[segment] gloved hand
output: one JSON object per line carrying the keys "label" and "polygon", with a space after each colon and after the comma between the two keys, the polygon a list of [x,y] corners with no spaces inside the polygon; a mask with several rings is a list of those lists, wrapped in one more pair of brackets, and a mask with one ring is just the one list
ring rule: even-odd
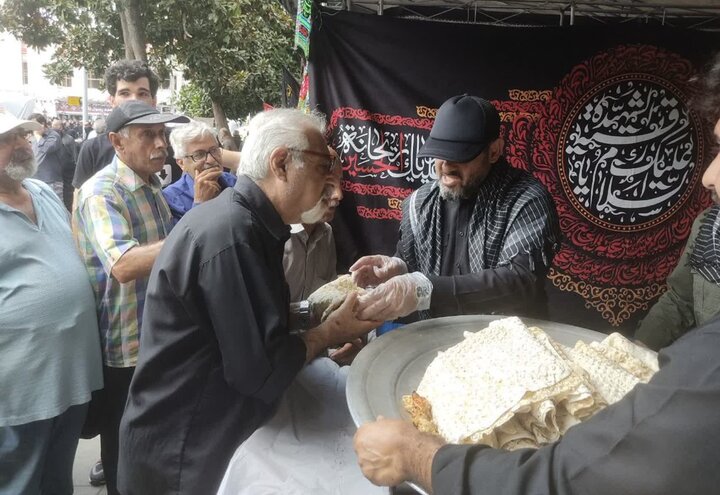
{"label": "gloved hand", "polygon": [[362,319],[385,320],[393,320],[399,317],[408,315],[414,311],[428,309],[430,305],[430,299],[432,291],[432,284],[426,276],[419,272],[398,275],[370,290],[358,297],[357,318]]}
{"label": "gloved hand", "polygon": [[365,256],[356,261],[349,269],[352,275],[352,279],[355,284],[361,287],[376,286],[398,275],[406,274],[408,270],[404,261],[399,258],[380,255],[372,255],[370,256]]}

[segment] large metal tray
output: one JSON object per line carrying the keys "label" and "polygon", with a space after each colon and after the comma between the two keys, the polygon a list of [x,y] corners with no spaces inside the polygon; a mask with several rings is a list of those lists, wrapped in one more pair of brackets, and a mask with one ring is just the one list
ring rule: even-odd
{"label": "large metal tray", "polygon": [[[486,328],[489,322],[504,317],[496,315],[469,315],[431,319],[407,325],[380,336],[364,348],[354,360],[347,379],[346,396],[350,413],[357,426],[376,419],[379,414],[389,418],[410,418],[401,405],[402,396],[412,393],[418,386],[428,366],[438,353],[461,341],[465,331],[473,332]],[[588,342],[601,340],[607,336],[598,332],[574,326],[529,318],[521,318],[526,325],[539,327],[561,344],[572,346],[579,340]],[[414,487],[419,493],[425,493]]]}

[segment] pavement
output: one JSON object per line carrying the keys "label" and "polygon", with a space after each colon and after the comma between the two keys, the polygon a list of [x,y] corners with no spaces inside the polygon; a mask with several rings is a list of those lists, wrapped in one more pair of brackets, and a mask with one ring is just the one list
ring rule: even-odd
{"label": "pavement", "polygon": [[80,439],[77,450],[73,467],[73,473],[74,495],[107,495],[107,490],[103,487],[94,487],[89,484],[89,473],[90,469],[100,458],[100,436],[94,438],[89,440]]}

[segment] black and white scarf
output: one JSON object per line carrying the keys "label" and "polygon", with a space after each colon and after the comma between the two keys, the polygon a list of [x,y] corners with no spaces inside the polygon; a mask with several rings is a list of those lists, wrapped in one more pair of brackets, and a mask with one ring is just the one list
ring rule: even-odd
{"label": "black and white scarf", "polygon": [[689,258],[690,266],[709,282],[720,285],[720,205],[715,205],[707,210],[707,212],[701,222],[696,239]]}
{"label": "black and white scarf", "polygon": [[[495,164],[481,185],[468,225],[469,261],[471,272],[508,265],[514,257],[521,253],[529,255],[532,271],[536,262],[548,267],[559,246],[560,233],[556,210],[549,194],[540,183],[528,173],[511,167],[504,161]],[[425,274],[439,275],[442,264],[442,209],[439,183],[435,181],[424,185],[413,193],[403,204],[403,215],[401,226],[400,254],[408,265],[409,271],[419,271]]]}

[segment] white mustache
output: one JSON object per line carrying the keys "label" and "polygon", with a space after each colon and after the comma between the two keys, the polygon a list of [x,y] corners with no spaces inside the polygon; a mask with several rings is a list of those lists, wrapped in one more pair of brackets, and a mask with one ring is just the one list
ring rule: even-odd
{"label": "white mustache", "polygon": [[152,153],[150,156],[150,159],[160,159],[160,158],[164,159],[167,157],[167,153],[165,152],[160,152],[156,153]]}

